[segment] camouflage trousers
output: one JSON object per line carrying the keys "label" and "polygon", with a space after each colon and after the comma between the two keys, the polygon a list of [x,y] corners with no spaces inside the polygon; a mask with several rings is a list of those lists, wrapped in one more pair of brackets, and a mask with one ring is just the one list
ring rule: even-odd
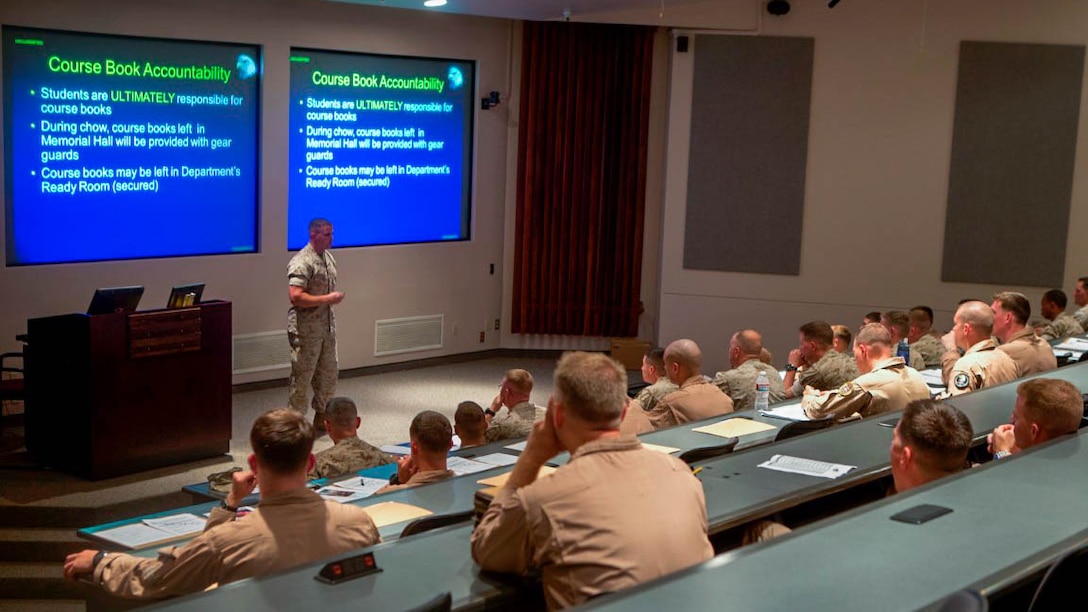
{"label": "camouflage trousers", "polygon": [[303,416],[307,413],[307,403],[312,387],[312,403],[315,413],[324,413],[327,402],[334,396],[338,377],[338,366],[335,334],[328,331],[303,335],[289,331],[288,335],[291,348],[291,370],[288,389],[289,395],[288,406]]}

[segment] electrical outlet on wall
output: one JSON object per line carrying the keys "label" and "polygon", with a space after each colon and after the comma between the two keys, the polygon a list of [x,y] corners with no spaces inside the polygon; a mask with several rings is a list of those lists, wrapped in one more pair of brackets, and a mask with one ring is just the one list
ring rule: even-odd
{"label": "electrical outlet on wall", "polygon": [[497,331],[500,329],[500,318],[495,318],[494,321],[493,325],[493,329]]}
{"label": "electrical outlet on wall", "polygon": [[485,332],[483,331],[481,331],[479,335],[479,341],[480,343],[484,343],[485,341]]}

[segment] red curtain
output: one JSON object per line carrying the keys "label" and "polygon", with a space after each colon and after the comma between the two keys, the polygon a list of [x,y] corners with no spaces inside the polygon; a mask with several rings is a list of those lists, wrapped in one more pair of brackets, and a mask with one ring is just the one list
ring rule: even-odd
{"label": "red curtain", "polygon": [[520,117],[512,332],[596,336],[636,336],[641,309],[640,288],[649,110],[654,28],[551,22],[525,22],[524,27]]}

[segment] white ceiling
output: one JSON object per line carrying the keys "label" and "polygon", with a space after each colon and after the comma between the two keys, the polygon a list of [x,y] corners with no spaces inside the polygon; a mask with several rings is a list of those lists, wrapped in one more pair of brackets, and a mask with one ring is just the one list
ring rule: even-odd
{"label": "white ceiling", "polygon": [[445,6],[437,8],[425,8],[422,0],[334,0],[340,2],[405,9],[413,9],[491,17],[542,21],[563,19],[568,15],[575,21],[593,21],[595,15],[611,13],[618,11],[649,10],[667,11],[671,7],[707,2],[704,0],[449,0]]}

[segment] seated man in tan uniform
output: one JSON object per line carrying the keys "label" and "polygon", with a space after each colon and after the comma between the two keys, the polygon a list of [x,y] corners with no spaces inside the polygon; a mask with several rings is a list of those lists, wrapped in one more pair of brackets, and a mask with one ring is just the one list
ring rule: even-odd
{"label": "seated man in tan uniform", "polygon": [[900,493],[962,470],[967,464],[966,458],[973,440],[973,430],[969,419],[960,411],[949,403],[926,399],[912,402],[908,404],[894,430],[890,452],[891,468],[896,491]]}
{"label": "seated man in tan uniform", "polygon": [[781,377],[773,367],[762,362],[760,358],[762,350],[762,336],[754,330],[743,330],[737,332],[731,337],[729,345],[729,358],[731,369],[716,373],[712,382],[733,400],[734,410],[749,410],[754,408],[756,396],[756,380],[761,371],[766,373],[769,383],[769,401],[773,403],[785,399],[785,391]]}
{"label": "seated man in tan uniform", "polygon": [[447,479],[455,475],[453,471],[447,469],[447,457],[452,445],[452,427],[447,417],[437,412],[428,410],[421,412],[414,417],[410,426],[410,454],[398,460],[398,470],[390,479],[390,484],[378,490],[376,494],[400,490]]}
{"label": "seated man in tan uniform", "polygon": [[958,307],[954,320],[953,337],[957,347],[964,351],[962,358],[957,351],[949,351],[942,358],[942,367],[947,388],[945,396],[953,396],[1014,380],[1018,374],[1017,366],[1007,354],[998,350],[992,338],[993,328],[993,312],[990,306],[981,301],[968,301]]}
{"label": "seated man in tan uniform", "polygon": [[734,411],[733,401],[716,386],[708,382],[701,374],[702,353],[697,344],[688,338],[671,342],[666,349],[664,357],[668,378],[680,388],[663,398],[653,410],[644,413],[654,430],[729,413]]}
{"label": "seated man in tan uniform", "polygon": [[907,336],[908,342],[922,357],[926,368],[937,368],[941,366],[941,358],[945,351],[939,337],[932,332],[933,317],[932,310],[926,306],[916,306],[908,312],[909,326]]}
{"label": "seated man in tan uniform", "polygon": [[891,336],[885,326],[871,323],[860,330],[854,342],[853,350],[860,376],[832,392],[806,391],[802,401],[802,407],[810,418],[822,418],[828,416],[841,420],[858,415],[865,417],[886,412],[902,410],[910,401],[930,398],[929,388],[920,374],[914,369],[906,365],[901,357],[895,356]]}
{"label": "seated man in tan uniform", "polygon": [[1085,330],[1074,317],[1065,312],[1067,301],[1066,293],[1059,289],[1053,289],[1045,292],[1041,300],[1041,314],[1049,323],[1037,330],[1041,338],[1046,341],[1062,339],[1083,334]]}
{"label": "seated man in tan uniform", "polygon": [[[362,508],[323,500],[306,486],[306,474],[312,462],[313,427],[301,415],[285,408],[261,414],[251,429],[250,439],[253,451],[248,460],[251,471],[234,473],[231,491],[222,506],[211,510],[204,532],[185,545],[162,550],[156,558],[147,558],[88,550],[68,556],[63,567],[66,578],[86,577],[112,594],[129,598],[160,598],[198,592],[215,583],[223,584],[266,574],[378,543],[381,539],[372,520]],[[260,505],[254,512],[236,519],[237,505],[260,483]]]}
{"label": "seated man in tan uniform", "polygon": [[358,437],[357,432],[361,422],[355,403],[347,397],[334,397],[328,401],[324,414],[325,427],[335,446],[316,453],[314,465],[308,475],[311,478],[329,478],[393,462],[392,458]]}
{"label": "seated man in tan uniform", "polygon": [[1063,380],[1038,378],[1023,382],[1017,388],[1017,400],[1011,416],[1011,423],[997,427],[988,437],[989,449],[996,460],[1057,437],[1074,433],[1079,429],[1084,413],[1083,397],[1075,385]]}
{"label": "seated man in tan uniform", "polygon": [[[707,537],[707,521],[703,488],[685,464],[673,457],[643,448],[637,437],[621,436],[618,430],[626,399],[626,374],[622,366],[601,353],[566,353],[558,362],[554,377],[556,387],[544,420],[536,425],[507,482],[494,498],[470,539],[473,557],[483,570],[522,574],[532,571],[541,573],[548,608],[553,610],[578,605],[596,596],[625,589],[710,559],[714,554]],[[544,463],[564,450],[570,452],[570,461],[551,475],[537,478]]]}
{"label": "seated man in tan uniform", "polygon": [[475,402],[465,401],[459,404],[456,410],[454,420],[454,432],[461,440],[461,449],[486,444],[485,433],[487,429],[487,423],[484,412],[481,406]]}
{"label": "seated man in tan uniform", "polygon": [[1057,360],[1049,343],[1036,336],[1034,329],[1026,326],[1030,316],[1030,303],[1027,297],[1021,293],[1006,291],[995,294],[991,307],[994,314],[993,336],[1002,343],[997,349],[1004,352],[1016,363],[1019,377],[1057,369]]}
{"label": "seated man in tan uniform", "polygon": [[[901,340],[907,340],[910,328],[910,319],[907,313],[900,311],[889,311],[882,314],[881,323],[890,333],[893,350],[893,354],[897,354],[898,346]],[[906,364],[919,371],[926,369],[925,360],[916,348],[910,346],[908,339],[909,359]]]}
{"label": "seated man in tan uniform", "polygon": [[789,354],[784,383],[787,397],[796,397],[801,395],[807,386],[822,391],[831,391],[854,379],[859,375],[855,361],[852,356],[833,350],[833,331],[828,323],[821,321],[812,321],[799,328],[799,348],[792,350]]}
{"label": "seated man in tan uniform", "polygon": [[656,347],[650,349],[643,357],[641,370],[642,378],[649,386],[642,389],[634,399],[632,408],[638,407],[647,411],[653,410],[659,401],[679,388],[668,379],[664,360],[664,349]]}
{"label": "seated man in tan uniform", "polygon": [[[512,369],[506,373],[500,386],[500,390],[485,413],[489,427],[485,433],[485,439],[488,443],[506,439],[527,437],[536,419],[537,408],[529,401],[533,386],[533,378],[528,371],[521,369]],[[500,417],[503,407],[507,407],[507,412]]]}

